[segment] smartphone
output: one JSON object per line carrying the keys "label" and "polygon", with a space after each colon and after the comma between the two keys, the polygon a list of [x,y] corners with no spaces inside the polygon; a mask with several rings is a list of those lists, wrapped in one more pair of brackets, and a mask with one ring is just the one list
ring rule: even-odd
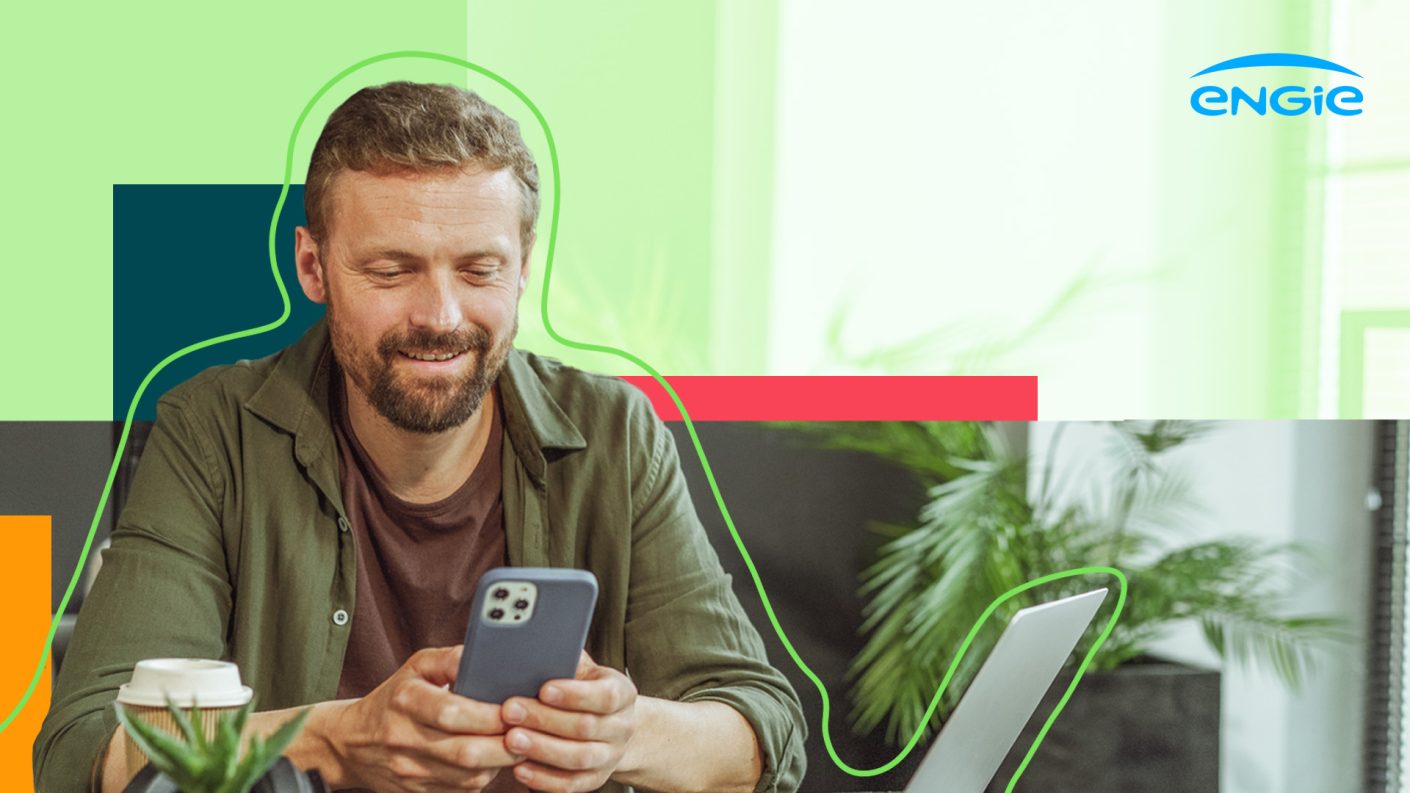
{"label": "smartphone", "polygon": [[474,599],[454,692],[482,702],[498,704],[513,696],[536,698],[543,684],[552,679],[574,679],[594,610],[598,589],[596,577],[589,571],[553,568],[509,567],[492,569],[481,577]]}

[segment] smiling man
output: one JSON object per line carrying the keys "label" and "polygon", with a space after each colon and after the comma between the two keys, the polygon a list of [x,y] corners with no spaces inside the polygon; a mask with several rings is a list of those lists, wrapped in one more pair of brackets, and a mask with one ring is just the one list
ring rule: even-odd
{"label": "smiling man", "polygon": [[[164,395],[128,501],[80,618],[34,756],[39,791],[120,790],[127,780],[124,746],[111,703],[137,660],[155,657],[229,658],[237,663],[261,706],[248,729],[265,735],[309,704],[312,714],[287,755],[339,788],[384,791],[509,790],[579,791],[634,786],[655,790],[792,790],[802,777],[804,725],[796,694],[768,661],[692,511],[672,439],[642,394],[615,378],[592,375],[512,347],[539,207],[537,171],[514,122],[470,92],[447,86],[394,83],[357,92],[330,117],[311,158],[305,197],[309,226],[297,230],[297,270],[303,292],[328,312],[299,342],[267,359],[211,369]],[[599,577],[601,595],[577,679],[551,682],[535,697],[483,704],[451,693],[476,582],[485,571],[503,565],[587,568]]]}

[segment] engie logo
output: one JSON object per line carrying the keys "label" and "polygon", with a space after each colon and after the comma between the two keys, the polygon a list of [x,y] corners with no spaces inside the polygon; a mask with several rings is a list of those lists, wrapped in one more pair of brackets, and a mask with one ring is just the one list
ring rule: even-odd
{"label": "engie logo", "polygon": [[[1319,85],[1309,88],[1301,85],[1259,86],[1255,89],[1234,85],[1227,88],[1217,85],[1201,85],[1190,94],[1190,105],[1197,113],[1207,116],[1237,115],[1243,107],[1263,117],[1269,110],[1281,116],[1321,115],[1325,112],[1342,116],[1361,115],[1364,96],[1360,89],[1351,85],[1339,85],[1328,88]],[[1264,53],[1238,57],[1215,64],[1192,75],[1191,79],[1214,73],[1260,67],[1294,67],[1335,72],[1360,78],[1359,74],[1334,62],[1309,56],[1289,53]]]}

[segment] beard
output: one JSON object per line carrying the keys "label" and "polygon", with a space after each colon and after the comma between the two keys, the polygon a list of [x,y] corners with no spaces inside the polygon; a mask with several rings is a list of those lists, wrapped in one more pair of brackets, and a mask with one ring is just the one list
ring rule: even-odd
{"label": "beard", "polygon": [[[377,412],[394,426],[406,431],[424,434],[440,433],[462,425],[476,413],[506,362],[518,324],[516,313],[510,334],[499,340],[483,327],[475,326],[447,333],[414,330],[406,333],[390,331],[380,338],[374,351],[360,347],[338,323],[331,301],[328,306],[327,318],[335,359]],[[415,352],[453,352],[473,356],[473,363],[461,374],[417,377],[400,370],[396,363],[403,350]]]}

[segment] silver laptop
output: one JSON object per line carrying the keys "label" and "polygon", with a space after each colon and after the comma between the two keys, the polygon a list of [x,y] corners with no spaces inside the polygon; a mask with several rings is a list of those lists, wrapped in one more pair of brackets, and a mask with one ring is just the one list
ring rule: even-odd
{"label": "silver laptop", "polygon": [[1105,598],[1108,591],[1104,588],[1021,610],[1012,619],[951,715],[907,786],[904,793],[983,793]]}

